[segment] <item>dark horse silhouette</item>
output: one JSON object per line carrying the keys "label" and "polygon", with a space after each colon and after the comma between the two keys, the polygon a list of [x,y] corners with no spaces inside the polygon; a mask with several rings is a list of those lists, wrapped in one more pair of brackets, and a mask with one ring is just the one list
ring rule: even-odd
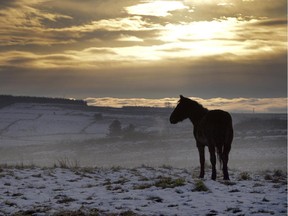
{"label": "dark horse silhouette", "polygon": [[232,119],[229,113],[221,110],[212,110],[210,111],[197,102],[189,99],[180,95],[180,99],[175,109],[172,113],[170,117],[170,123],[175,124],[188,118],[190,119],[194,127],[194,137],[195,137],[200,158],[200,165],[201,169],[199,178],[204,178],[205,152],[205,145],[209,148],[210,155],[210,159],[212,166],[212,175],[211,177],[214,181],[216,178],[216,160],[215,149],[217,150],[217,154],[220,164],[223,164],[223,170],[224,180],[229,180],[228,167],[227,167],[231,145],[233,138],[233,132]]}

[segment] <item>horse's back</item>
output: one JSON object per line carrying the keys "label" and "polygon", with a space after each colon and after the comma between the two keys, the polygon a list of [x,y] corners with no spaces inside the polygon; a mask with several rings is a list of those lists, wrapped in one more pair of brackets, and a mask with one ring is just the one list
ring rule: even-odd
{"label": "horse's back", "polygon": [[227,112],[222,110],[212,110],[208,112],[204,118],[206,118],[206,121],[207,123],[217,127],[221,126],[225,127],[230,126],[232,126],[232,119],[231,115]]}
{"label": "horse's back", "polygon": [[198,136],[201,135],[205,137],[207,141],[209,140],[213,142],[220,142],[231,143],[233,138],[233,132],[232,119],[231,115],[227,112],[222,110],[210,110],[212,111],[208,111],[201,121],[198,128]]}

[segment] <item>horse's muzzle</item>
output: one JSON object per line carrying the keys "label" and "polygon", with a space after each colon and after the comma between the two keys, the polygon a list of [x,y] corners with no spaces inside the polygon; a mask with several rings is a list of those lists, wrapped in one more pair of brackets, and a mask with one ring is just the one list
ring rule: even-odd
{"label": "horse's muzzle", "polygon": [[174,118],[170,117],[170,123],[172,124],[176,124],[177,122]]}

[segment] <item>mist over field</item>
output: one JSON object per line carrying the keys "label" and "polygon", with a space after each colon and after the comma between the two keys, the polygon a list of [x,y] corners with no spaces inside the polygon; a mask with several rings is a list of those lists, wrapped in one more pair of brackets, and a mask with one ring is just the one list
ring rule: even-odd
{"label": "mist over field", "polygon": [[[69,160],[69,163],[76,163],[80,166],[105,167],[117,166],[134,167],[144,165],[155,166],[168,165],[181,168],[199,167],[198,153],[192,132],[193,127],[189,119],[176,125],[170,125],[169,118],[173,108],[129,107],[118,108],[104,107],[97,107],[75,104],[60,104],[14,103],[0,108],[0,140],[0,164],[32,164],[42,166],[52,166],[62,160]],[[234,128],[234,139],[230,156],[229,169],[252,170],[281,169],[286,171],[287,157],[287,114],[232,113]],[[206,150],[206,160],[209,165],[208,150]],[[118,125],[112,124],[116,121]]]}

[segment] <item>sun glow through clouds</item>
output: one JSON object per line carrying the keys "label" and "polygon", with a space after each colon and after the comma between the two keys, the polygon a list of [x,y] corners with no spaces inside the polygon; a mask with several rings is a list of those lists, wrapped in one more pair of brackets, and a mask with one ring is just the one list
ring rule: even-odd
{"label": "sun glow through clouds", "polygon": [[188,8],[188,7],[184,5],[181,1],[148,1],[148,2],[132,6],[126,8],[127,12],[131,14],[157,16],[164,17],[170,15],[169,11],[174,11],[176,10]]}

